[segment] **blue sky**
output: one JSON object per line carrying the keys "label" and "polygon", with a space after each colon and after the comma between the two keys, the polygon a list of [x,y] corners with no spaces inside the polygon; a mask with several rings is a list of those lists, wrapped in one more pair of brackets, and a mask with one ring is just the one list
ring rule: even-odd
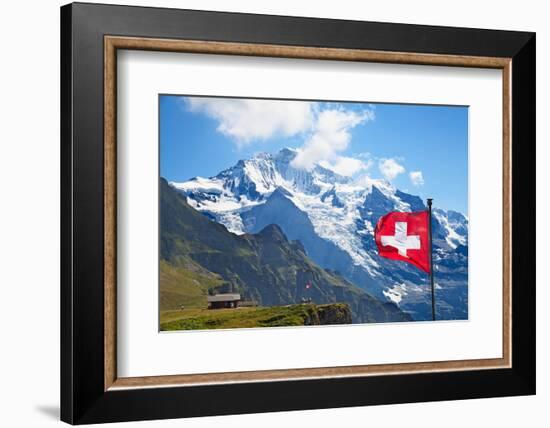
{"label": "blue sky", "polygon": [[238,160],[247,158],[259,152],[274,152],[284,147],[299,148],[301,153],[295,166],[307,169],[316,162],[352,177],[366,174],[374,178],[385,178],[401,190],[427,198],[434,197],[434,206],[467,213],[468,165],[468,107],[391,104],[341,103],[191,97],[160,95],[160,175],[170,181],[182,182],[196,176],[210,177],[235,164]]}

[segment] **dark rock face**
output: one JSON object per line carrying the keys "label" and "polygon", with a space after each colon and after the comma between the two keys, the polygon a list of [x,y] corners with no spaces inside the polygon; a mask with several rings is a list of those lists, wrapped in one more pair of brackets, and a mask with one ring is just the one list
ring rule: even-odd
{"label": "dark rock face", "polygon": [[390,200],[375,186],[373,186],[372,191],[365,198],[363,204],[359,207],[359,211],[363,219],[368,219],[377,220],[372,224],[376,224],[376,221],[382,216],[389,212],[394,210],[394,203]]}
{"label": "dark rock face", "polygon": [[396,190],[395,196],[399,198],[402,201],[410,205],[411,212],[412,211],[419,211],[427,209],[423,201],[420,197],[411,195],[403,192],[399,190]]}
{"label": "dark rock face", "polygon": [[334,187],[332,187],[332,189],[328,191],[321,195],[320,200],[323,202],[327,201],[330,197],[330,202],[332,206],[338,208],[342,208],[345,206],[343,202],[339,199],[337,195]]}
{"label": "dark rock face", "polygon": [[317,305],[318,325],[327,325],[348,324],[352,324],[352,314],[350,309],[347,304],[336,303],[338,304]]}

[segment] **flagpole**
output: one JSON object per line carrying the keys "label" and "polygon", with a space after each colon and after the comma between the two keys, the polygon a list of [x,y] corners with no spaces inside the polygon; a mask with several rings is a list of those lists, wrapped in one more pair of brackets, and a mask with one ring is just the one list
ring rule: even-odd
{"label": "flagpole", "polygon": [[435,295],[434,284],[433,263],[433,259],[432,236],[432,203],[433,199],[428,197],[427,201],[429,217],[428,230],[429,228],[429,247],[430,269],[431,296],[432,306],[432,320],[434,321],[436,320],[435,309]]}

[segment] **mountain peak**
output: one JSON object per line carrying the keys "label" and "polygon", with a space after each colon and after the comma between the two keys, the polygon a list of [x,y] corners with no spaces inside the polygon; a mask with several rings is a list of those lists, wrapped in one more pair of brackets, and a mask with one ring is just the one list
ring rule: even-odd
{"label": "mountain peak", "polygon": [[[264,152],[259,152],[254,154],[249,160],[253,161],[254,160],[272,160],[279,161],[288,162],[292,161],[298,152],[298,150],[293,148],[285,147],[274,153]],[[242,160],[238,162],[246,162],[246,160]]]}
{"label": "mountain peak", "polygon": [[260,236],[277,242],[283,241],[287,241],[287,239],[281,228],[278,225],[274,224],[269,224],[257,234]]}
{"label": "mountain peak", "polygon": [[278,198],[283,197],[287,198],[292,196],[292,194],[282,186],[278,186],[273,192],[270,196],[270,198]]}
{"label": "mountain peak", "polygon": [[276,153],[275,157],[279,159],[285,159],[292,160],[297,155],[298,151],[297,149],[289,148],[290,147],[286,147],[281,149]]}

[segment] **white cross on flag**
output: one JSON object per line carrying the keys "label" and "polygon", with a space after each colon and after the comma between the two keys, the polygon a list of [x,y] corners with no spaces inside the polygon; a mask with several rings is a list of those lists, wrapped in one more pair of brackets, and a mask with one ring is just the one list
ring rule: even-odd
{"label": "white cross on flag", "polygon": [[396,260],[404,261],[412,264],[430,274],[429,234],[429,211],[409,212],[391,212],[381,217],[378,222],[375,229],[375,239],[380,256]]}

